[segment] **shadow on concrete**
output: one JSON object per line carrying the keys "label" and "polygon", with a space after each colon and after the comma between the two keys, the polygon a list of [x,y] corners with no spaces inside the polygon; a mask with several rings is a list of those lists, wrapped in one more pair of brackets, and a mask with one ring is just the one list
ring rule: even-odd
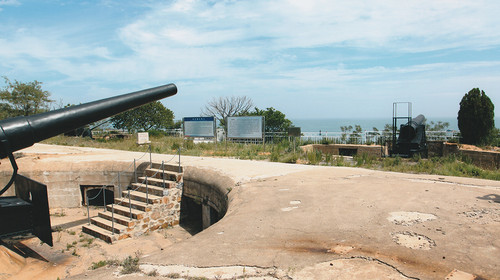
{"label": "shadow on concrete", "polygon": [[59,231],[62,229],[68,229],[77,226],[83,225],[87,223],[88,223],[88,218],[84,218],[79,220],[73,221],[66,223],[56,225],[52,227],[52,231],[54,232]]}
{"label": "shadow on concrete", "polygon": [[8,242],[4,242],[0,239],[0,245],[5,247],[24,258],[33,258],[41,261],[48,262],[50,262],[42,256],[40,255],[36,252],[22,243],[17,241],[18,242],[11,242],[13,243]]}
{"label": "shadow on concrete", "polygon": [[494,194],[487,194],[489,195],[485,195],[481,197],[477,197],[478,199],[485,200],[490,200],[497,203],[500,203],[500,195]]}

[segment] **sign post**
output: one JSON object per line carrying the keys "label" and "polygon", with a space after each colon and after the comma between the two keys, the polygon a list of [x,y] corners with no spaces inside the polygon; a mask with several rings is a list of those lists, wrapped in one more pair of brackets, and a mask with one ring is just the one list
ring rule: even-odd
{"label": "sign post", "polygon": [[294,155],[296,151],[296,145],[295,140],[296,142],[296,137],[300,137],[301,135],[301,128],[299,127],[289,127],[288,131],[288,135],[289,137],[293,137]]}

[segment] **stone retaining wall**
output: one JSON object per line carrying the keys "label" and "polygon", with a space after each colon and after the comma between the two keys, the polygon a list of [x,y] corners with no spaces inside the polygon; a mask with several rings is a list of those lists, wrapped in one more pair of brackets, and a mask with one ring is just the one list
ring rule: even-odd
{"label": "stone retaining wall", "polygon": [[[500,168],[500,152],[492,151],[469,150],[465,149],[461,149],[459,144],[455,143],[450,143],[434,141],[429,145],[429,156],[446,156],[456,154],[464,156],[470,159],[472,163],[483,168],[488,169],[496,169]],[[431,154],[431,146],[433,150]]]}
{"label": "stone retaining wall", "polygon": [[[471,159],[474,164],[483,168],[490,169],[496,169],[500,168],[500,152],[492,151],[480,151],[460,149],[459,145],[456,143],[448,143],[440,141],[427,141],[428,149],[428,157],[436,157],[447,156],[451,154],[458,154],[463,155]],[[379,157],[383,154],[388,154],[386,148],[379,145],[363,145],[341,144],[331,144],[327,145],[321,144],[309,144],[301,147],[304,152],[311,152],[315,150],[319,150],[323,153],[327,153],[335,155],[341,154],[342,149],[349,150],[355,150],[355,154],[359,155],[365,153]]]}
{"label": "stone retaining wall", "polygon": [[358,155],[365,154],[372,155],[378,157],[380,157],[385,148],[379,145],[366,145],[344,144],[309,144],[311,145],[302,146],[303,151],[310,152],[315,150],[319,150],[323,153],[328,153],[334,155],[341,155],[345,152],[351,152]]}
{"label": "stone retaining wall", "polygon": [[182,189],[178,188],[168,189],[168,195],[164,196],[161,202],[152,205],[151,210],[144,213],[143,218],[138,220],[133,231],[130,233],[136,236],[138,236],[161,228],[162,229],[169,227],[178,225],[180,220],[180,209],[182,193]]}
{"label": "stone retaining wall", "polygon": [[487,169],[499,169],[500,167],[500,153],[497,152],[479,151],[464,150],[460,149],[460,153],[465,156],[469,157],[475,165],[477,165]]}

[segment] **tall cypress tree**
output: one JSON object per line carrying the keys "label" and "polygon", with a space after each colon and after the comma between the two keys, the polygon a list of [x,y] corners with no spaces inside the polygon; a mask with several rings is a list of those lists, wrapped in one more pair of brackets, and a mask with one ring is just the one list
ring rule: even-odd
{"label": "tall cypress tree", "polygon": [[495,126],[494,121],[494,106],[489,97],[483,91],[478,88],[474,88],[465,94],[460,103],[460,109],[458,113],[458,126],[461,133],[463,143],[468,144],[485,144],[490,136]]}

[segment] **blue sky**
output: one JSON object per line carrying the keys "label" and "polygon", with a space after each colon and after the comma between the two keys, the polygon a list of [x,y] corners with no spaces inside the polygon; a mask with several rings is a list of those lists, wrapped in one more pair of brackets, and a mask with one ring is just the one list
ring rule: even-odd
{"label": "blue sky", "polygon": [[495,115],[500,117],[500,0],[430,0],[408,1],[393,0],[349,1],[326,0],[228,1],[118,1],[0,0],[0,75],[21,81],[40,80],[58,104],[81,103],[168,83],[175,83],[179,90],[178,95],[161,101],[175,113],[176,118],[197,116],[208,101],[219,96],[249,96],[259,108],[273,107],[285,113],[289,118],[345,118],[392,117],[392,102],[412,102],[414,115],[423,114],[430,118],[456,117],[463,94],[476,87],[484,90],[496,106]]}

